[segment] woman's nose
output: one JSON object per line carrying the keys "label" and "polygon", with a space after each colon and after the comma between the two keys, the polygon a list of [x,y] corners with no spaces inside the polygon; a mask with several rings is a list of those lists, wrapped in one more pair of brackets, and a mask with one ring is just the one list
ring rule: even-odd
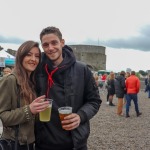
{"label": "woman's nose", "polygon": [[35,55],[32,55],[31,59],[35,61],[36,59]]}

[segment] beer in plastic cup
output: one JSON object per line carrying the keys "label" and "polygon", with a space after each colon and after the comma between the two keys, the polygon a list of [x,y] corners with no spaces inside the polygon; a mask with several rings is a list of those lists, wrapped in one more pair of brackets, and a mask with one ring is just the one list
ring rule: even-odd
{"label": "beer in plastic cup", "polygon": [[58,109],[59,115],[61,121],[64,120],[64,116],[65,117],[72,113],[72,107],[66,106],[65,107],[61,107]]}
{"label": "beer in plastic cup", "polygon": [[48,108],[47,108],[43,111],[39,113],[39,117],[40,121],[45,122],[51,121],[50,120],[51,116],[52,102],[54,100],[46,98],[45,97],[44,101],[49,101],[49,105]]}

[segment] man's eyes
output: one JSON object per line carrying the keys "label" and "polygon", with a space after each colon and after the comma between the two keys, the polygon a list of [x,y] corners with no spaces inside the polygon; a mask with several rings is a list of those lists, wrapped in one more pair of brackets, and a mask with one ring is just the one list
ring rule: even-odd
{"label": "man's eyes", "polygon": [[53,41],[50,43],[43,43],[42,46],[44,47],[48,47],[50,45],[57,45],[58,43],[58,41]]}
{"label": "man's eyes", "polygon": [[49,43],[43,43],[42,46],[44,47],[48,47],[49,45]]}

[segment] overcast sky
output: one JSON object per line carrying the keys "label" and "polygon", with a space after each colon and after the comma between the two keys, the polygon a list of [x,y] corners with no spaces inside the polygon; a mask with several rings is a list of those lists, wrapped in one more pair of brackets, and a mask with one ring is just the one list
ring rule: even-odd
{"label": "overcast sky", "polygon": [[106,48],[107,59],[106,66],[108,70],[125,70],[126,68],[130,68],[136,71],[141,70],[150,70],[150,67],[148,59],[150,58],[150,15],[149,0],[0,0],[0,45],[6,49],[9,48],[18,48],[19,45],[26,40],[32,40],[39,41],[39,35],[42,29],[48,26],[54,26],[59,27],[67,44],[81,44],[98,45],[105,46]]}

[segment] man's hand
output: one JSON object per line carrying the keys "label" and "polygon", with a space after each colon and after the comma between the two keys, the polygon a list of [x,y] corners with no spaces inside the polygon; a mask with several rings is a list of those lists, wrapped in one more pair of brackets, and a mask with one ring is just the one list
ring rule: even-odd
{"label": "man's hand", "polygon": [[72,130],[78,127],[81,121],[80,116],[78,114],[74,113],[71,114],[65,117],[63,121],[61,121],[62,127],[63,129],[68,130]]}

